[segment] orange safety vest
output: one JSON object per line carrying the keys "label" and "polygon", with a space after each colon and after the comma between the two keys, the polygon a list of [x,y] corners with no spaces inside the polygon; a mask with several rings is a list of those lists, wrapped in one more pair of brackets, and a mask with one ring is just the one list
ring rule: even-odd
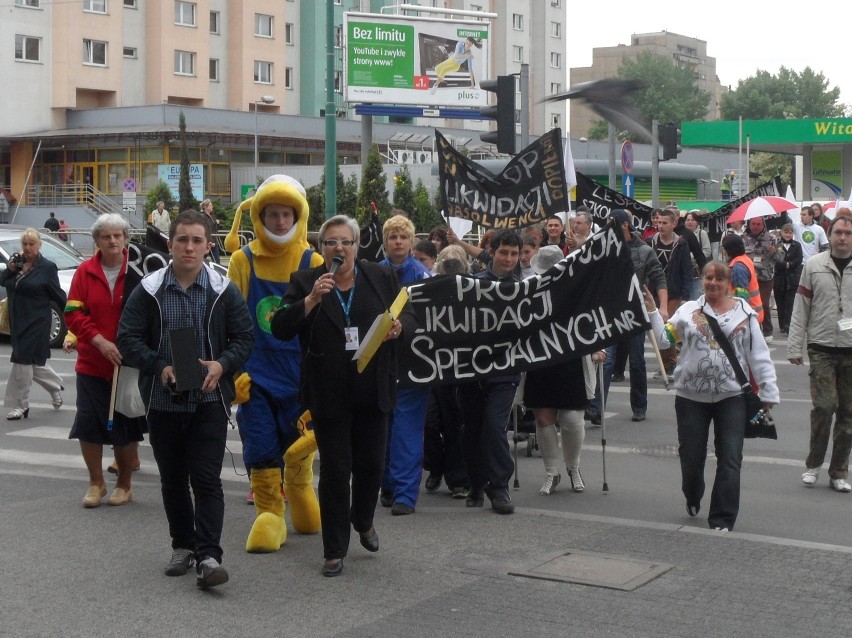
{"label": "orange safety vest", "polygon": [[[757,313],[759,322],[762,324],[764,319],[764,310],[762,302],[757,278],[752,259],[745,255],[741,255],[733,259],[729,262],[729,266],[732,270],[735,264],[740,263],[746,266],[750,275],[747,293],[747,299],[750,305]],[[734,287],[731,281],[730,290],[734,296],[742,296]]]}

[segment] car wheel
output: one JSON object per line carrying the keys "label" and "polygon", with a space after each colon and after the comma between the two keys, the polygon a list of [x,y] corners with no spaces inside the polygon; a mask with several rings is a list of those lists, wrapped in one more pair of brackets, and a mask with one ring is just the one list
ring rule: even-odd
{"label": "car wheel", "polygon": [[64,319],[64,314],[56,303],[51,303],[51,316],[50,339],[50,348],[61,348],[63,344],[67,331],[66,325]]}

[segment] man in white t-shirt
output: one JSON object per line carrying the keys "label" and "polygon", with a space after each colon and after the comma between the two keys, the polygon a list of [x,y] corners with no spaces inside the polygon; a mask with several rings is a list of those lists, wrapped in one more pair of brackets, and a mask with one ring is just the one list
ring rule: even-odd
{"label": "man in white t-shirt", "polygon": [[813,210],[808,206],[801,208],[801,223],[794,222],[794,238],[801,243],[803,252],[803,261],[807,261],[811,257],[827,249],[829,244],[826,234],[822,227],[814,222],[814,217]]}

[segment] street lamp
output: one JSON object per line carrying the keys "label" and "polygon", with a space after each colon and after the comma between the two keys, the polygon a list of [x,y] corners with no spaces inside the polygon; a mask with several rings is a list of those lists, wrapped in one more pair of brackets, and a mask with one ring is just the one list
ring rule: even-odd
{"label": "street lamp", "polygon": [[581,137],[577,140],[585,145],[586,151],[586,159],[588,162],[589,156],[589,140],[585,137]]}
{"label": "street lamp", "polygon": [[258,163],[258,104],[271,104],[275,102],[275,98],[269,95],[265,95],[254,101],[255,119],[254,153],[254,164],[255,180],[257,179]]}

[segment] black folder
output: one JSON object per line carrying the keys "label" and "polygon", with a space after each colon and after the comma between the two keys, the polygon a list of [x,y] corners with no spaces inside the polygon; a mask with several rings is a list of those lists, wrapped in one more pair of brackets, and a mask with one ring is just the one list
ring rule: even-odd
{"label": "black folder", "polygon": [[172,355],[172,361],[176,383],[177,392],[184,392],[201,388],[202,382],[202,369],[196,349],[196,342],[195,329],[191,327],[174,329],[169,331]]}

